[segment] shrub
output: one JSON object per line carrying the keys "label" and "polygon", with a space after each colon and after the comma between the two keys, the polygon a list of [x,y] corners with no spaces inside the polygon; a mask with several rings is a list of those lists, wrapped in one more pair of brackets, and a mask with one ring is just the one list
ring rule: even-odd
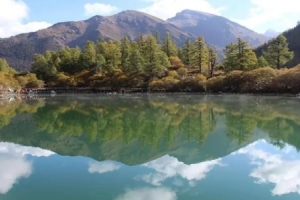
{"label": "shrub", "polygon": [[225,76],[224,80],[223,91],[226,92],[231,92],[235,93],[236,92],[240,92],[240,87],[242,83],[242,77],[243,71],[235,70]]}
{"label": "shrub", "polygon": [[180,80],[179,84],[178,82],[178,86],[179,90],[184,91],[199,92],[203,92],[207,89],[205,89],[206,85],[205,83],[206,81],[206,77],[202,75],[199,74],[199,75],[187,77],[186,79],[182,80]]}
{"label": "shrub", "polygon": [[168,59],[170,60],[171,68],[176,69],[174,70],[184,67],[184,65],[181,60],[181,59],[176,56],[172,56]]}
{"label": "shrub", "polygon": [[182,79],[183,79],[187,76],[188,72],[187,68],[182,67],[178,69],[177,72],[178,76]]}
{"label": "shrub", "polygon": [[278,92],[285,93],[299,93],[300,91],[300,65],[299,65],[295,67],[287,70],[281,70],[278,76],[274,78],[272,87],[274,87],[276,88]]}
{"label": "shrub", "polygon": [[273,82],[274,78],[278,75],[278,71],[272,68],[268,67],[263,67],[265,68],[260,68],[250,71],[244,72],[242,76],[242,83],[240,92],[248,92],[253,93],[264,92],[271,93],[269,92],[274,92],[276,91],[276,87],[274,87]]}
{"label": "shrub", "polygon": [[170,77],[174,78],[178,78],[179,77],[177,72],[174,70],[170,71],[169,71],[167,76]]}
{"label": "shrub", "polygon": [[214,77],[210,79],[206,82],[206,90],[209,92],[219,92],[223,91],[224,85],[225,76],[216,76],[218,77]]}

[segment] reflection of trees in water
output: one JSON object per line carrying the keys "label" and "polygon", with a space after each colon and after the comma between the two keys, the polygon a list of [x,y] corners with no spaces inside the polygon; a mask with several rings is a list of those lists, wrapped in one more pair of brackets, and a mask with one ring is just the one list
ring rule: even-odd
{"label": "reflection of trees in water", "polygon": [[229,113],[230,114],[227,114],[225,119],[226,131],[225,131],[230,138],[237,140],[239,144],[241,144],[249,140],[253,133],[255,128],[257,127],[257,120],[254,119],[250,117],[244,116],[243,113],[237,115],[233,115]]}
{"label": "reflection of trees in water", "polygon": [[17,114],[22,113],[29,113],[34,114],[32,113],[37,113],[38,108],[43,107],[44,105],[44,100],[40,99],[38,99],[27,101],[23,101],[18,99],[12,100],[14,101],[4,100],[0,101],[0,129],[9,124],[10,122]]}
{"label": "reflection of trees in water", "polygon": [[166,138],[167,145],[171,145],[179,134],[183,134],[188,139],[196,140],[200,142],[204,142],[208,134],[212,132],[215,128],[217,123],[214,114],[214,110],[208,107],[195,104],[187,104],[183,106],[177,102],[164,104],[166,103],[158,101],[135,101],[134,103],[130,101],[120,102],[102,101],[98,103],[73,102],[49,103],[34,115],[34,119],[40,132],[45,131],[51,134],[64,134],[70,136],[76,136],[85,135],[93,142],[103,142],[115,140],[125,141],[128,143],[137,140],[143,144],[150,144],[157,147],[162,142],[162,138]]}
{"label": "reflection of trees in water", "polygon": [[271,139],[271,143],[281,148],[282,148],[285,146],[285,142],[288,141],[290,135],[294,134],[294,132],[296,132],[293,127],[289,120],[284,119],[280,118],[276,118],[275,120],[269,121],[261,122],[260,127],[262,130],[268,133]]}
{"label": "reflection of trees in water", "polygon": [[46,104],[43,100],[23,101],[15,101],[0,107],[0,128],[8,124],[11,119],[15,117],[17,113],[32,113],[39,132],[46,134],[69,137],[85,137],[91,142],[100,144],[112,141],[121,141],[127,144],[138,140],[141,145],[150,145],[153,147],[158,147],[162,145],[171,146],[178,140],[193,140],[203,144],[209,135],[216,130],[217,125],[225,124],[224,131],[230,139],[236,140],[238,144],[246,143],[250,139],[253,134],[255,129],[260,129],[269,134],[273,144],[282,147],[285,142],[291,142],[295,145],[295,140],[291,141],[291,137],[295,138],[294,133],[299,130],[300,118],[299,113],[293,109],[286,108],[282,105],[278,105],[278,101],[269,101],[263,105],[263,102],[251,101],[251,98],[244,100],[233,99],[229,102],[220,98],[209,98],[203,99],[197,95],[198,99],[184,98],[151,98],[129,99],[122,98],[94,99],[83,100],[75,99],[63,100],[56,99],[48,100]]}

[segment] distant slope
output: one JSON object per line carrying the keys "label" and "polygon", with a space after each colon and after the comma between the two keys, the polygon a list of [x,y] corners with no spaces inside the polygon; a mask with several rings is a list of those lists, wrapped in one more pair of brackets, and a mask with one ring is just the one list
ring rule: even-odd
{"label": "distant slope", "polygon": [[162,36],[169,32],[178,44],[184,41],[188,38],[195,38],[192,34],[185,32],[174,25],[158,18],[138,11],[124,11],[115,15],[106,17],[100,16],[95,16],[85,21],[69,22],[64,22],[56,24],[46,29],[31,33],[23,34],[13,37],[4,39],[0,39],[0,58],[4,58],[7,59],[10,65],[15,68],[22,71],[30,70],[33,53],[42,53],[47,50],[56,50],[61,47],[66,46],[74,47],[77,46],[83,46],[87,40],[95,41],[101,37],[107,40],[119,40],[125,36],[126,36],[133,40],[142,34],[146,35],[153,34],[157,31]]}
{"label": "distant slope", "polygon": [[186,31],[198,36],[200,35],[203,36],[208,43],[214,46],[218,49],[222,49],[231,42],[235,42],[237,37],[240,37],[250,42],[253,47],[257,47],[268,40],[268,38],[234,22],[226,18],[219,16],[202,12],[191,10],[185,10],[176,14],[176,16],[167,20],[169,22],[181,28]]}
{"label": "distant slope", "polygon": [[272,29],[268,29],[264,34],[264,36],[269,37],[267,38],[272,38],[277,37],[280,33],[281,32],[276,32],[276,31]]}

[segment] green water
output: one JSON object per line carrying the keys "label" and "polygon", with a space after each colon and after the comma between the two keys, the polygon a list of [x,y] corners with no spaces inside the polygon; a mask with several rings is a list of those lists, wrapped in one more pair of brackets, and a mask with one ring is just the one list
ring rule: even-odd
{"label": "green water", "polygon": [[300,126],[300,99],[282,97],[212,96],[190,95],[88,95],[86,96],[61,96],[22,100],[0,100],[0,200],[7,200],[134,200],[188,200],[193,199],[216,200],[296,200],[300,198]]}

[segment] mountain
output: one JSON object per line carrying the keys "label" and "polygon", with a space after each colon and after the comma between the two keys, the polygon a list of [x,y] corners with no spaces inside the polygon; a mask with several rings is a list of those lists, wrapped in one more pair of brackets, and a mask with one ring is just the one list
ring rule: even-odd
{"label": "mountain", "polygon": [[177,43],[182,42],[189,38],[194,38],[193,35],[184,31],[172,24],[160,19],[145,13],[129,10],[131,11],[124,11],[112,16],[105,17],[101,16],[95,16],[84,21],[70,22],[64,22],[53,25],[52,27],[35,32],[18,35],[17,36],[4,39],[0,39],[0,58],[5,58],[11,66],[21,71],[30,70],[33,53],[42,53],[47,50],[56,50],[66,45],[72,47],[78,46],[82,47],[87,40],[95,41],[101,37],[102,38],[108,40],[119,40],[125,36],[133,40],[140,36],[142,34],[153,34],[157,31],[162,36],[169,32],[173,37]]}
{"label": "mountain", "polygon": [[266,31],[263,35],[269,38],[273,38],[278,36],[280,33],[275,31],[276,30],[270,29],[266,30]]}
{"label": "mountain", "polygon": [[243,39],[248,41],[253,47],[257,47],[269,39],[263,35],[257,33],[245,27],[226,18],[219,16],[207,13],[191,10],[184,10],[181,12],[176,14],[176,16],[167,20],[169,22],[181,28],[186,31],[191,33],[197,36],[201,35],[205,38],[206,42],[214,46],[219,50],[224,48],[228,43],[235,42],[237,37],[241,37]]}
{"label": "mountain", "polygon": [[267,38],[223,17],[197,11],[185,10],[178,14],[173,18],[166,21],[139,11],[127,10],[111,16],[95,16],[89,19],[82,21],[61,22],[56,24],[49,28],[30,33],[22,34],[13,37],[0,39],[0,58],[5,58],[11,66],[20,71],[26,71],[30,70],[32,59],[34,53],[42,53],[48,50],[56,50],[65,46],[75,47],[77,46],[82,47],[87,40],[94,41],[100,38],[107,40],[119,40],[125,36],[133,40],[142,35],[153,34],[157,31],[162,38],[168,31],[172,36],[177,44],[181,45],[188,39],[193,40],[200,35],[204,36],[208,44],[215,47],[218,51],[220,55],[223,48],[228,44],[235,41],[236,37],[240,36],[244,39],[250,42],[253,46],[257,46],[267,41]]}

